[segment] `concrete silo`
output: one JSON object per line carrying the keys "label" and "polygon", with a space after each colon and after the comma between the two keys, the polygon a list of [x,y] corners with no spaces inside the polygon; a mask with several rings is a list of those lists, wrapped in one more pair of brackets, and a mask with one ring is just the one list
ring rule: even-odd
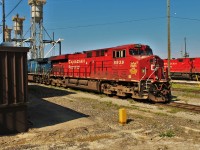
{"label": "concrete silo", "polygon": [[17,15],[12,18],[13,24],[14,35],[14,39],[13,40],[17,42],[22,42],[23,38],[23,21],[26,19],[23,17],[19,17],[18,13]]}
{"label": "concrete silo", "polygon": [[7,26],[5,26],[5,31],[4,29],[5,33],[5,42],[11,42],[11,34],[12,28],[10,28]]}
{"label": "concrete silo", "polygon": [[30,41],[31,51],[31,58],[35,59],[36,58],[43,58],[44,56],[44,52],[43,35],[43,5],[47,4],[46,3],[46,0],[28,0],[28,3],[31,7],[31,37]]}

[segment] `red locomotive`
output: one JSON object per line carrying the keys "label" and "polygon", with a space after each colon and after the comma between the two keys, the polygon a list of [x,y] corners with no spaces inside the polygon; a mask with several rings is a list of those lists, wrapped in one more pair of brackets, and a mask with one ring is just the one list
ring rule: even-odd
{"label": "red locomotive", "polygon": [[93,50],[85,51],[81,53],[69,54],[62,55],[49,58],[51,62],[52,67],[50,71],[44,75],[33,73],[29,74],[29,79],[36,81],[58,86],[69,87],[74,87],[96,91],[110,95],[115,95],[123,97],[131,97],[135,99],[148,99],[155,102],[166,102],[170,100],[171,96],[170,88],[170,84],[168,80],[164,75],[164,64],[162,59],[155,55],[153,55],[152,49],[148,45],[134,44],[129,44],[115,47]]}
{"label": "red locomotive", "polygon": [[[175,59],[171,59],[170,62],[170,72],[171,78],[178,79],[183,79],[198,80],[200,77],[200,58],[179,58]],[[168,60],[166,59],[164,59],[164,67],[167,68],[168,64]]]}

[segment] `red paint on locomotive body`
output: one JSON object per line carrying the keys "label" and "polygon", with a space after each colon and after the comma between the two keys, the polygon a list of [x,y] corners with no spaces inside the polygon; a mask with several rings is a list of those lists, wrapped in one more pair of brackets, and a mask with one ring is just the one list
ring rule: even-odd
{"label": "red paint on locomotive body", "polygon": [[[52,61],[56,61],[53,64],[53,68],[64,68],[64,75],[68,77],[87,78],[102,79],[118,81],[137,81],[150,79],[154,79],[156,80],[161,79],[165,80],[165,79],[162,73],[163,63],[161,59],[157,56],[153,55],[151,49],[145,45],[140,45],[140,52],[138,52],[138,45],[127,45],[110,48],[101,49],[97,50],[86,51],[82,53],[74,54],[68,54],[64,63],[62,59],[58,60],[62,57],[58,56],[53,57]],[[54,74],[62,76],[63,74],[59,71],[53,71]],[[146,51],[150,54],[143,55]],[[55,69],[58,70],[60,69]]]}
{"label": "red paint on locomotive body", "polygon": [[115,95],[123,97],[131,97],[135,99],[148,99],[155,102],[166,102],[170,100],[171,96],[171,91],[170,84],[168,80],[164,75],[164,67],[163,60],[157,56],[153,54],[152,49],[148,45],[136,44],[129,44],[120,46],[86,51],[73,54],[67,54],[53,57],[49,58],[52,67],[48,74],[47,73],[43,75],[39,74],[29,74],[30,78],[37,82],[59,86],[67,87],[78,88],[96,91],[109,95]]}
{"label": "red paint on locomotive body", "polygon": [[[170,62],[170,73],[172,78],[177,78],[177,79],[181,78],[192,79],[200,78],[200,58],[196,57],[198,58],[183,58],[171,59]],[[168,68],[168,60],[166,59],[164,59],[164,67],[167,68]]]}
{"label": "red paint on locomotive body", "polygon": [[[85,51],[81,53],[70,54],[59,56],[52,57],[51,60],[53,65],[51,75],[55,77],[60,78],[66,86],[72,86],[76,85],[83,88],[87,86],[87,89],[97,90],[106,94],[115,94],[121,96],[132,95],[133,98],[142,99],[148,98],[154,101],[158,102],[169,101],[170,97],[170,87],[169,82],[165,78],[163,70],[163,61],[158,56],[154,55],[150,47],[146,45],[136,44],[128,44],[130,45],[125,45],[114,47],[95,50]],[[60,81],[53,79],[53,84],[54,86],[57,82],[60,86]]]}

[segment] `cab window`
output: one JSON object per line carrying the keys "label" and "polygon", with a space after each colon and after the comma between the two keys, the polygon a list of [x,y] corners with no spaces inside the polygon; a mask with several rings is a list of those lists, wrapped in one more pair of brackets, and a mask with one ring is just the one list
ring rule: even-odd
{"label": "cab window", "polygon": [[151,49],[150,48],[144,49],[138,49],[132,48],[134,49],[129,49],[129,54],[134,56],[135,55],[144,55],[142,56],[147,55],[153,55],[153,53]]}

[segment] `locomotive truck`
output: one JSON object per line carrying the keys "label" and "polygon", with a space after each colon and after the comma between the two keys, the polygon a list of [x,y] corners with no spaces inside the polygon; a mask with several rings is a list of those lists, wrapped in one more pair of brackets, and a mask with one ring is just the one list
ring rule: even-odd
{"label": "locomotive truck", "polygon": [[72,54],[67,54],[56,56],[51,57],[45,60],[47,61],[30,60],[28,63],[28,77],[29,81],[65,87],[77,88],[96,91],[102,93],[109,95],[116,95],[122,97],[131,97],[139,100],[146,99],[155,102],[166,102],[170,101],[171,97],[171,90],[170,83],[167,76],[164,75],[164,64],[162,59],[155,55],[153,55],[152,49],[148,45],[140,44],[128,44],[120,46],[80,52]]}

